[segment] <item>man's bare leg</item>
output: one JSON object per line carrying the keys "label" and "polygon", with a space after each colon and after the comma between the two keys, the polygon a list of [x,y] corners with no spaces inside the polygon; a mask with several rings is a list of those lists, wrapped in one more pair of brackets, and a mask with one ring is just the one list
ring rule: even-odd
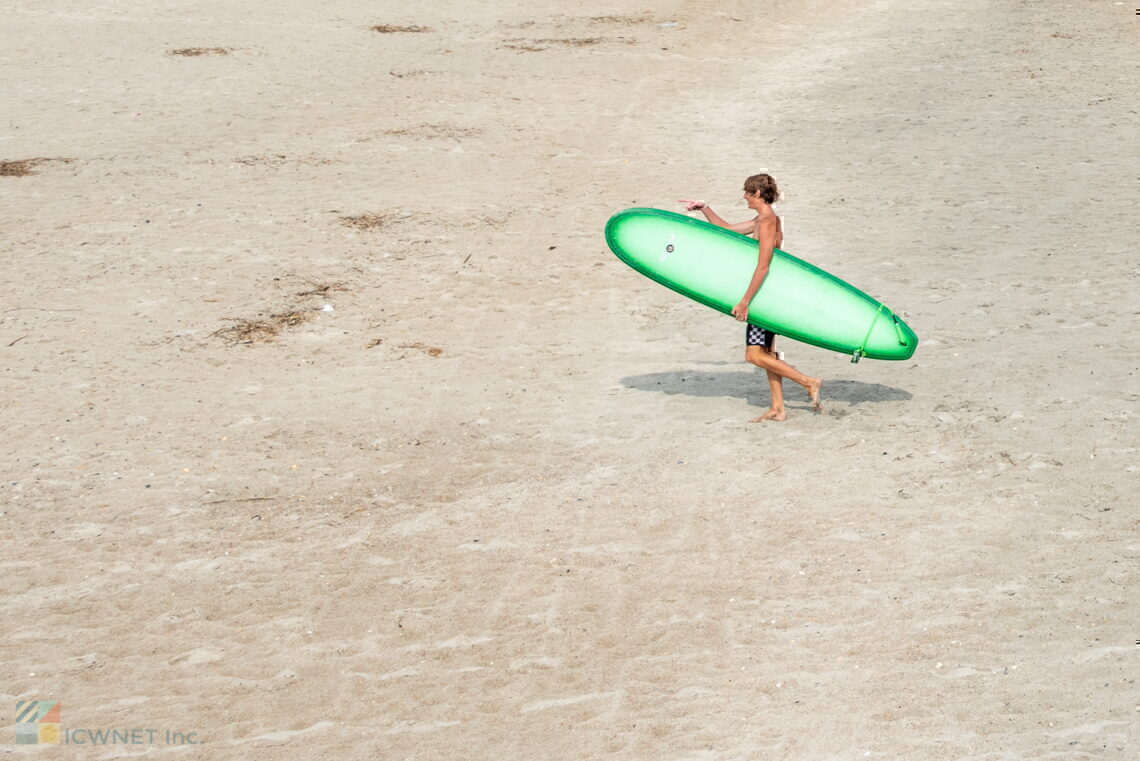
{"label": "man's bare leg", "polygon": [[[767,420],[782,422],[786,420],[786,411],[784,405],[782,381],[782,377],[769,370],[765,370],[769,384],[771,401],[770,409],[764,414],[750,420],[749,422],[759,422]],[[770,347],[757,347],[770,356],[775,356],[774,338]]]}
{"label": "man's bare leg", "polygon": [[777,357],[774,352],[770,352],[759,346],[747,346],[746,351],[746,360],[751,363],[777,376],[786,378],[802,386],[808,391],[811,401],[812,409],[818,413],[822,410],[820,395],[823,380],[803,374],[787,363]]}
{"label": "man's bare leg", "polygon": [[771,402],[770,409],[762,415],[752,419],[748,422],[758,422],[769,420],[781,422],[786,420],[786,411],[784,405],[782,385],[782,377],[770,371],[766,371],[770,388],[771,396]]}

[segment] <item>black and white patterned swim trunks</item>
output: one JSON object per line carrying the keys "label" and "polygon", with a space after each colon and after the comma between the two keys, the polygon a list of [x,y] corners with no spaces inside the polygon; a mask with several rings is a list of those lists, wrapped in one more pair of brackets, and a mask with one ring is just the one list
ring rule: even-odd
{"label": "black and white patterned swim trunks", "polygon": [[775,335],[773,332],[758,326],[748,324],[746,327],[746,346],[760,346],[766,348],[772,348]]}

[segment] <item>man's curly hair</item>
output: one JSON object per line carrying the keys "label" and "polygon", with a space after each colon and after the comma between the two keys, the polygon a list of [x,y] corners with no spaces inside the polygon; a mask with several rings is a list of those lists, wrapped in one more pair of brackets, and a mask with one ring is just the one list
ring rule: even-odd
{"label": "man's curly hair", "polygon": [[745,181],[744,186],[744,192],[750,195],[759,195],[766,203],[771,204],[779,200],[780,196],[775,179],[770,174],[759,174],[748,177]]}

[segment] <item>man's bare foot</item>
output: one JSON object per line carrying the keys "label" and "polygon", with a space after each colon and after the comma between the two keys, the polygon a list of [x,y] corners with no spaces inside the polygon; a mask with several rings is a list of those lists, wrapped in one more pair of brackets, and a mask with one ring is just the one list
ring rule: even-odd
{"label": "man's bare foot", "polygon": [[752,423],[770,420],[781,422],[786,420],[786,411],[783,409],[769,409],[766,413],[750,420]]}
{"label": "man's bare foot", "polygon": [[812,409],[816,412],[822,412],[822,407],[820,396],[823,380],[817,378],[810,378],[806,387],[810,397]]}

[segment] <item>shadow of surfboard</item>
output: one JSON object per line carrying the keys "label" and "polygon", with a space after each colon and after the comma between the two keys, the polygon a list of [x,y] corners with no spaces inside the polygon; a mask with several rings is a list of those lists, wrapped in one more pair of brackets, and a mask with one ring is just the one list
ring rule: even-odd
{"label": "shadow of surfboard", "polygon": [[[753,404],[766,404],[770,401],[766,377],[760,370],[728,372],[674,371],[623,377],[620,382],[626,387],[637,390],[664,393],[670,395],[682,394],[699,397],[735,397],[744,399]],[[881,384],[839,379],[825,379],[823,398],[825,404],[829,401],[844,402],[853,406],[863,403],[870,403],[911,400],[913,396],[910,392]],[[787,380],[785,386],[786,403],[791,407],[798,400],[795,395],[799,387]]]}

